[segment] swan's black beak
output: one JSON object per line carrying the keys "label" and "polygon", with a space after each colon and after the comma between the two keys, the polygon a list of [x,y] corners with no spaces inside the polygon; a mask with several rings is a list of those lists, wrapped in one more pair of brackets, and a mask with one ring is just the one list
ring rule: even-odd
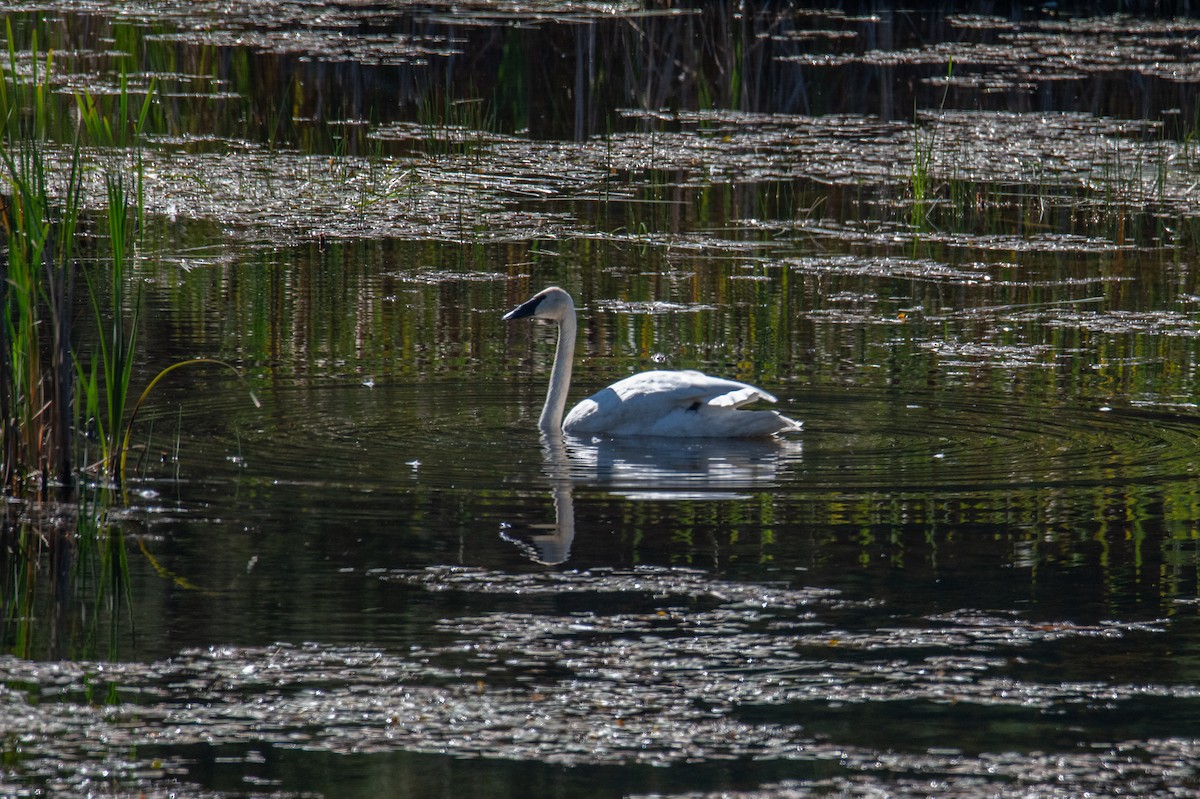
{"label": "swan's black beak", "polygon": [[544,294],[539,294],[506,314],[501,318],[505,321],[509,321],[529,317],[534,315],[538,307],[544,298]]}

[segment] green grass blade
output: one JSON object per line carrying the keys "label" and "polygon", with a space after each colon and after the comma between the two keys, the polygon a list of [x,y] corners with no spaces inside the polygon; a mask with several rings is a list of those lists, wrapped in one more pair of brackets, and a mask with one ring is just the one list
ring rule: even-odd
{"label": "green grass blade", "polygon": [[[215,365],[228,369],[241,379],[241,373],[237,368],[226,362],[218,359],[202,357],[185,361],[178,362],[163,369],[155,376],[145,388],[134,405],[128,422],[125,427],[125,431],[120,450],[119,467],[119,474],[123,485],[125,481],[126,460],[134,423],[142,406],[158,384],[166,377],[178,369],[185,367],[203,365]],[[256,396],[251,392],[250,397],[256,408],[262,407]]]}

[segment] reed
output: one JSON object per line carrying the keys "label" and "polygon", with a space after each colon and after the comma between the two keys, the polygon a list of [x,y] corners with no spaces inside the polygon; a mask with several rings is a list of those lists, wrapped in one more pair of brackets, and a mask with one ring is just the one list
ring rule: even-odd
{"label": "reed", "polygon": [[482,99],[452,99],[447,91],[431,92],[421,102],[417,109],[417,121],[424,135],[424,154],[435,161],[449,158],[462,157],[473,163],[477,162],[488,142],[488,132],[497,130],[497,122],[493,111],[487,107]]}
{"label": "reed", "polygon": [[45,497],[54,483],[69,494],[73,466],[71,439],[73,395],[71,325],[75,267],[74,251],[82,197],[82,173],[78,146],[70,151],[68,169],[54,173],[47,163],[47,133],[51,112],[45,96],[52,59],[48,54],[43,68],[34,35],[31,45],[32,76],[25,82],[18,80],[18,59],[10,22],[6,21],[8,40],[8,69],[0,68],[0,174],[5,257],[0,266],[0,326],[4,333],[0,354],[0,471],[5,492],[34,492]]}
{"label": "reed", "polygon": [[[910,221],[914,234],[918,235],[926,230],[930,222],[929,214],[936,192],[933,182],[932,172],[937,151],[939,130],[936,118],[927,131],[922,130],[914,118],[913,135],[914,150],[909,175],[909,185],[912,202],[910,216]],[[939,117],[944,110],[953,73],[953,59],[947,62],[946,83],[938,110]]]}
{"label": "reed", "polygon": [[[104,474],[111,479],[118,478],[121,455],[122,425],[132,374],[136,344],[140,297],[135,293],[131,298],[128,288],[129,204],[123,178],[109,173],[105,178],[108,200],[106,217],[110,250],[110,264],[108,286],[109,313],[105,314],[99,291],[90,276],[87,282],[93,312],[98,328],[98,352],[90,356],[88,368],[80,360],[77,365],[89,419],[94,420],[101,449],[100,463]],[[127,306],[131,318],[125,319]],[[103,381],[96,380],[98,371]]]}
{"label": "reed", "polygon": [[937,138],[937,130],[935,126],[930,132],[925,132],[914,126],[913,136],[914,148],[913,162],[910,169],[909,184],[912,201],[910,213],[910,223],[915,233],[920,233],[926,229],[929,219],[929,210],[933,193],[931,172]]}
{"label": "reed", "polygon": [[[77,628],[94,622],[99,605],[118,608],[108,588],[127,584],[128,572],[120,533],[109,523],[107,491],[77,491],[76,476],[87,439],[80,435],[74,300],[80,261],[77,253],[84,208],[84,170],[80,138],[65,148],[54,140],[60,109],[50,96],[51,55],[40,55],[36,28],[30,33],[28,51],[18,52],[11,19],[6,19],[7,63],[0,62],[0,223],[5,244],[0,277],[0,492],[26,501],[18,505],[7,503],[0,513],[0,607],[0,636],[9,650],[21,655],[67,656]],[[107,588],[92,593],[95,583]],[[83,571],[96,579],[81,579]]]}
{"label": "reed", "polygon": [[[74,657],[103,650],[114,656],[123,615],[132,609],[126,542],[110,511],[121,501],[126,459],[137,414],[161,380],[179,366],[217,362],[203,358],[174,364],[158,373],[130,406],[141,301],[132,276],[136,240],[144,226],[144,186],[140,144],[152,104],[153,83],[138,105],[124,76],[115,97],[76,96],[78,126],[66,148],[52,137],[54,117],[62,112],[47,99],[52,59],[39,55],[35,30],[28,50],[18,55],[11,21],[7,20],[8,64],[0,63],[0,222],[5,245],[0,271],[0,492],[23,501],[0,508],[0,643],[20,656]],[[84,215],[85,153],[97,163],[104,189],[100,212]],[[83,284],[95,334],[74,330],[76,284]],[[84,224],[97,233],[91,267],[77,252]],[[78,480],[83,471],[100,479]]]}
{"label": "reed", "polygon": [[[124,484],[127,456],[130,449],[133,428],[139,412],[158,384],[169,375],[178,369],[185,367],[205,365],[215,365],[229,370],[240,379],[242,374],[237,368],[228,363],[218,359],[201,357],[174,363],[159,371],[143,390],[132,407],[129,418],[124,427],[119,449],[115,473]],[[261,403],[251,390],[248,395],[256,408],[261,408]]]}

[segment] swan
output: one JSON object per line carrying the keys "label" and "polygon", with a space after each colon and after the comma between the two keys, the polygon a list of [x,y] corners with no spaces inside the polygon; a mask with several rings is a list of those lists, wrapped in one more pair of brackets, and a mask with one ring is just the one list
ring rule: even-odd
{"label": "swan", "polygon": [[767,437],[802,428],[801,423],[772,410],[740,410],[743,406],[756,401],[776,402],[776,398],[763,390],[741,382],[708,376],[698,371],[647,371],[622,379],[577,404],[564,419],[563,415],[570,382],[577,329],[575,306],[569,293],[555,286],[544,289],[502,317],[506,321],[527,318],[546,319],[559,325],[558,341],[546,399],[538,424],[543,435],[651,436],[725,438]]}

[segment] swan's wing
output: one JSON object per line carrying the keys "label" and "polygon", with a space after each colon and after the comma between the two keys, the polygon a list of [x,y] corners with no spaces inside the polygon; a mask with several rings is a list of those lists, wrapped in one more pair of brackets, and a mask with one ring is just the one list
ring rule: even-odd
{"label": "swan's wing", "polygon": [[803,428],[801,423],[773,410],[739,410],[735,408],[708,405],[700,408],[696,413],[678,412],[662,420],[652,434],[659,435],[698,437],[746,438],[766,437],[789,431],[797,431]]}
{"label": "swan's wing", "polygon": [[667,371],[663,370],[638,373],[615,383],[610,388],[624,401],[633,401],[653,398],[655,403],[661,403],[664,407],[676,405],[686,408],[698,401],[706,405],[737,408],[756,401],[777,402],[776,397],[754,386],[734,380],[713,377],[695,370],[679,371]]}
{"label": "swan's wing", "polygon": [[724,381],[741,387],[739,387],[711,397],[706,404],[713,407],[729,407],[735,409],[758,401],[777,402],[776,398],[772,395],[753,386],[738,384],[732,381]]}
{"label": "swan's wing", "polygon": [[736,381],[712,377],[696,371],[650,371],[625,378],[580,403],[564,419],[564,431],[578,434],[694,436],[761,436],[799,428],[799,424],[773,411],[737,411],[744,405],[758,401],[776,402],[774,396],[753,386]]}

